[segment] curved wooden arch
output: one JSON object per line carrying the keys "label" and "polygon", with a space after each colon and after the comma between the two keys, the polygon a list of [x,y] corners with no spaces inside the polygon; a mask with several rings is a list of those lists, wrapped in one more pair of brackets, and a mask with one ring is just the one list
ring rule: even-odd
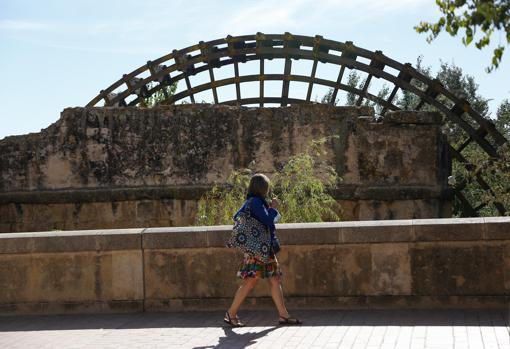
{"label": "curved wooden arch", "polygon": [[[313,85],[320,85],[332,88],[331,100],[333,104],[339,91],[345,91],[358,96],[356,104],[360,106],[365,98],[381,106],[381,116],[389,110],[400,110],[393,102],[399,90],[407,91],[419,97],[420,101],[413,109],[419,110],[426,104],[433,106],[466,132],[467,138],[458,148],[450,147],[454,160],[470,165],[461,152],[473,141],[491,157],[499,158],[498,148],[508,141],[498,132],[493,123],[476,112],[467,101],[459,98],[449,91],[437,80],[428,78],[412,67],[410,63],[403,64],[387,57],[380,51],[373,52],[356,46],[351,42],[339,42],[326,39],[320,36],[313,37],[294,35],[288,33],[267,35],[259,32],[255,35],[238,36],[204,42],[168,54],[146,64],[126,75],[101,92],[88,103],[86,107],[99,105],[103,101],[105,106],[126,105],[136,105],[142,100],[161,90],[166,94],[165,104],[172,104],[188,98],[194,103],[196,94],[208,90],[212,91],[214,103],[245,105],[274,103],[284,105],[310,102]],[[370,83],[373,78],[381,79],[395,85],[386,99],[381,98],[369,91]],[[350,86],[342,82],[346,68],[366,73],[366,77],[361,89]],[[317,66],[319,62],[337,65],[340,69],[338,75],[329,80],[316,77]],[[312,71],[309,76],[291,74],[292,61],[300,59],[313,61]],[[308,83],[307,95],[305,99],[289,98],[290,81]],[[285,61],[283,74],[264,74],[264,61],[281,58]],[[465,216],[475,216],[483,206],[473,207],[464,196],[461,189],[454,192],[461,203]],[[242,98],[241,83],[259,81],[259,97]],[[239,63],[259,60],[260,73],[253,75],[239,75]],[[264,81],[282,81],[281,97],[264,96]],[[219,101],[217,88],[235,84],[236,100]],[[213,69],[227,65],[234,65],[234,76],[216,81]],[[176,94],[167,96],[164,88],[182,80],[185,82],[187,89]],[[211,81],[197,86],[192,86],[189,77],[207,71]],[[482,176],[478,174],[477,181],[484,190],[492,191]],[[494,203],[501,216],[506,212],[505,207],[500,203]],[[412,81],[420,83],[423,89],[417,87]],[[461,182],[460,189],[466,184]]]}

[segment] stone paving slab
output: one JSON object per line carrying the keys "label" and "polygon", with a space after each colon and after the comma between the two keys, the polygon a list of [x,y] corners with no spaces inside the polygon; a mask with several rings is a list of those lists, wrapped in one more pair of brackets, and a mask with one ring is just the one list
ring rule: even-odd
{"label": "stone paving slab", "polygon": [[427,348],[485,348],[510,349],[509,310],[483,310],[464,309],[444,310],[403,309],[393,310],[351,310],[300,310],[292,313],[305,321],[302,326],[277,326],[275,312],[270,310],[242,311],[239,315],[248,326],[233,329],[223,324],[223,312],[187,312],[119,314],[100,314],[37,316],[0,316],[0,348],[67,348],[71,349],[88,348],[190,348],[198,349],[219,348],[372,348],[412,349]]}

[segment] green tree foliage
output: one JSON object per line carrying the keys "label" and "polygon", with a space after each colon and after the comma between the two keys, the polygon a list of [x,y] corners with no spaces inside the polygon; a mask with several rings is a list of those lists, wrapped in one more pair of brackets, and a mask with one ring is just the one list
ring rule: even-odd
{"label": "green tree foliage", "polygon": [[[359,74],[356,71],[352,70],[349,74],[348,76],[347,85],[353,88],[358,88],[361,78]],[[348,92],[346,98],[346,105],[353,106],[355,105],[358,97],[355,93],[351,92]]]}
{"label": "green tree foliage", "polygon": [[[377,97],[383,100],[385,100],[388,96],[390,93],[390,88],[385,84],[384,84],[377,94]],[[369,102],[369,105],[374,107],[375,109],[376,114],[380,115],[382,111],[382,107],[380,104],[373,102]]]}
{"label": "green tree foliage", "polygon": [[[176,82],[169,86],[166,86],[156,92],[150,96],[141,100],[138,105],[139,107],[146,108],[151,108],[155,106],[164,102],[167,98],[175,93],[177,89],[177,82]],[[150,83],[146,85],[149,90],[155,87],[157,83]]]}
{"label": "green tree foliage", "polygon": [[499,132],[505,136],[510,141],[510,101],[506,98],[501,104],[498,109],[496,114],[496,118],[495,125]]}
{"label": "green tree foliage", "polygon": [[[400,108],[404,110],[413,110],[418,104],[420,100],[418,96],[411,92],[406,90],[402,90],[400,99],[399,97],[395,104]],[[432,78],[431,68],[423,66],[423,56],[418,56],[415,69],[422,74],[428,78]],[[410,83],[415,87],[422,90],[425,88],[423,83],[413,78]]]}
{"label": "green tree foliage", "polygon": [[324,149],[324,144],[331,138],[339,138],[337,137],[325,137],[311,142],[308,148],[304,153],[290,157],[283,167],[281,171],[276,172],[273,178],[273,194],[281,200],[281,204],[282,223],[295,222],[306,222],[339,221],[340,207],[335,199],[330,195],[329,190],[335,189],[341,180],[336,171],[333,167],[328,165],[321,157],[327,153]]}
{"label": "green tree foliage", "polygon": [[[499,214],[494,205],[497,202],[501,203],[507,210],[506,215],[510,215],[510,174],[510,144],[507,143],[497,150],[501,158],[494,159],[490,157],[484,152],[477,147],[471,145],[466,148],[463,154],[473,164],[477,166],[465,166],[461,163],[453,163],[453,173],[457,183],[466,183],[466,187],[463,191],[467,199],[476,206],[484,204],[485,206],[480,212],[482,216],[497,216]],[[510,140],[510,101],[504,100],[499,107],[496,114],[495,125],[499,132],[508,139]],[[481,176],[489,185],[493,191],[489,192],[481,189],[477,182],[477,176]]]}
{"label": "green tree foliage", "polygon": [[[347,86],[361,90],[364,88],[365,81],[362,81],[361,77],[356,71],[352,70],[348,76]],[[361,105],[374,107],[376,114],[381,114],[382,106],[366,98],[364,98]],[[348,91],[346,97],[346,105],[355,106],[359,97],[354,93]],[[376,95],[381,99],[386,99],[390,92],[389,88],[385,83]]]}
{"label": "green tree foliage", "polygon": [[333,88],[329,89],[327,93],[322,97],[321,102],[323,104],[331,104],[336,106],[339,102],[339,98],[337,97],[336,96],[334,103],[333,100],[332,102],[334,89]]}
{"label": "green tree foliage", "polygon": [[[474,110],[478,112],[483,117],[488,118],[489,114],[488,99],[481,96],[478,92],[478,86],[472,76],[464,74],[461,68],[453,64],[441,61],[439,69],[435,75],[432,73],[431,68],[423,65],[423,57],[419,55],[416,65],[416,69],[421,73],[431,79],[436,79],[448,90],[458,97],[464,99],[470,103]],[[460,126],[449,119],[443,116],[445,122],[443,130],[449,139],[450,143],[457,145],[459,142],[463,142],[467,138],[467,134]],[[413,93],[408,91],[402,91],[402,97],[398,99],[397,104],[401,109],[408,110],[414,110],[420,101],[419,97]],[[443,96],[439,96],[437,100],[442,103],[445,103],[449,108],[453,107],[452,103]],[[414,78],[410,83],[423,91],[426,87]],[[427,104],[420,110],[429,111],[439,111],[434,107]],[[475,128],[478,128],[471,119],[465,120]]]}
{"label": "green tree foliage", "polygon": [[245,199],[248,186],[252,172],[250,169],[244,169],[237,171],[232,171],[227,180],[227,182],[225,186],[216,185],[199,200],[198,209],[195,221],[197,225],[205,226],[221,224],[228,224],[232,223],[232,217],[243,203]]}
{"label": "green tree foliage", "polygon": [[[488,100],[480,95],[478,91],[478,86],[472,76],[464,74],[461,68],[446,62],[441,62],[439,69],[435,76],[430,67],[423,65],[423,56],[418,56],[416,63],[416,70],[430,79],[436,79],[444,85],[446,89],[450,91],[455,95],[468,101],[474,109],[482,116],[488,118],[489,112]],[[404,110],[414,110],[420,102],[420,97],[409,91],[402,89],[394,102],[395,105]],[[444,131],[452,144],[457,144],[464,141],[468,136],[462,128],[445,117]],[[362,88],[363,82],[360,82],[360,76],[357,72],[352,71],[349,76],[347,84],[354,87]],[[348,92],[346,105],[354,105],[357,99],[356,95]],[[377,95],[382,98],[386,98],[390,91],[388,87],[384,85]],[[425,90],[426,86],[420,81],[413,79],[410,84],[421,90]],[[363,104],[375,107],[376,113],[380,113],[382,107],[365,99]],[[426,104],[420,109],[424,111],[438,111],[435,107]],[[445,103],[450,108],[454,106],[442,96],[438,96],[438,101]],[[469,119],[465,120],[477,129],[475,123]]]}
{"label": "green tree foliage", "polygon": [[[491,35],[495,32],[502,33],[506,38],[506,44],[510,43],[510,1],[506,0],[436,0],[436,3],[442,15],[436,23],[422,22],[417,26],[415,26],[415,30],[420,33],[431,33],[426,39],[429,43],[437,37],[442,31],[446,31],[450,36],[457,36],[459,29],[463,29],[465,33],[462,39],[463,44],[467,46],[475,39],[475,46],[480,50],[490,44]],[[490,72],[499,66],[504,52],[505,46],[500,44],[494,49],[491,64],[485,69]],[[476,40],[475,37],[478,31],[481,35]]]}
{"label": "green tree foliage", "polygon": [[[273,176],[269,197],[276,197],[281,201],[278,209],[282,215],[281,223],[302,222],[339,221],[341,208],[335,199],[330,195],[330,191],[338,186],[341,180],[334,168],[327,164],[323,156],[327,154],[324,148],[325,143],[339,136],[331,136],[312,141],[304,152],[290,157]],[[203,195],[199,202],[196,220],[196,225],[232,224],[232,218],[234,214],[243,203],[246,197],[246,190],[256,165],[252,163],[250,168],[232,172],[228,177],[226,185],[216,185],[208,192]]]}
{"label": "green tree foliage", "polygon": [[[491,158],[477,147],[470,145],[463,151],[464,156],[469,159],[472,165],[467,166],[459,162],[454,162],[452,171],[457,185],[464,183],[465,187],[462,192],[474,208],[480,205],[485,205],[479,212],[481,216],[496,216],[500,215],[493,204],[499,201],[507,210],[506,215],[510,215],[510,183],[510,151],[508,143],[499,149],[500,158],[497,159]],[[490,185],[491,191],[483,190],[477,182],[477,176],[481,177]],[[460,207],[455,207],[456,209],[456,215],[460,215]],[[460,203],[454,202],[456,206]]]}
{"label": "green tree foliage", "polygon": [[467,100],[471,105],[474,110],[484,117],[488,117],[489,113],[488,99],[481,96],[478,92],[478,85],[472,76],[464,74],[461,68],[454,65],[443,62],[441,62],[440,68],[436,78],[451,92],[459,98]]}

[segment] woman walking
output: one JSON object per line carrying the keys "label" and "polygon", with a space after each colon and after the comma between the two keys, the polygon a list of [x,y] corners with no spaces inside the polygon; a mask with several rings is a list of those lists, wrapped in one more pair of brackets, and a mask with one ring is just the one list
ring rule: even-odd
{"label": "woman walking", "polygon": [[281,285],[281,279],[282,273],[275,254],[280,246],[276,246],[275,224],[281,216],[277,210],[278,204],[278,200],[274,197],[269,205],[265,198],[269,194],[270,181],[268,177],[263,174],[256,174],[251,177],[248,189],[246,200],[243,205],[234,216],[234,221],[239,214],[249,208],[251,216],[261,222],[268,228],[271,240],[271,249],[269,253],[269,259],[265,262],[248,253],[244,253],[244,258],[236,275],[243,280],[235,295],[232,304],[225,314],[224,321],[235,327],[239,327],[244,326],[237,315],[238,309],[246,297],[255,286],[260,278],[268,280],[271,291],[271,295],[279,314],[279,324],[293,325],[303,323],[298,319],[290,316],[285,306],[283,296]]}

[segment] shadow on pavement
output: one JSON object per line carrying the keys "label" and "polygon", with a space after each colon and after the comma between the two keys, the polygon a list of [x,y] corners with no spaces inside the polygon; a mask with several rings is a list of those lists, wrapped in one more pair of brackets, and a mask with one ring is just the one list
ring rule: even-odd
{"label": "shadow on pavement", "polygon": [[265,336],[269,333],[278,328],[274,327],[257,332],[237,333],[232,330],[232,328],[226,327],[223,329],[226,335],[219,338],[219,343],[215,345],[207,346],[194,347],[194,349],[202,349],[237,348],[243,348],[256,343],[256,340]]}

